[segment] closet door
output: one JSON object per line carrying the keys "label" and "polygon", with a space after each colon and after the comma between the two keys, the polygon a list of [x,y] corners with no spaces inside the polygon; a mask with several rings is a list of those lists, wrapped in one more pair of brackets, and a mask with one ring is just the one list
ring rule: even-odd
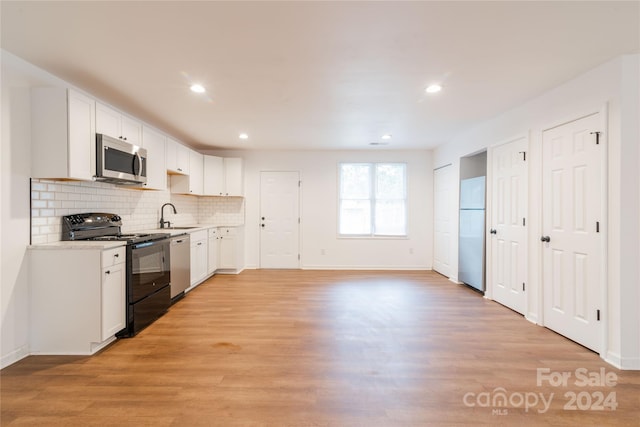
{"label": "closet door", "polygon": [[454,178],[451,165],[448,165],[434,170],[434,232],[433,269],[443,275],[450,278],[452,273],[451,262],[451,258],[452,230],[457,227],[456,222],[457,214],[454,213],[453,202]]}
{"label": "closet door", "polygon": [[603,165],[606,158],[606,141],[598,135],[602,123],[601,114],[594,114],[548,130],[543,132],[543,223],[541,240],[543,268],[544,322],[545,326],[595,351],[599,351],[602,344],[602,323],[600,318],[603,308],[601,299],[604,282],[602,274],[605,263],[604,251],[603,194],[606,182]]}
{"label": "closet door", "polygon": [[487,287],[492,289],[492,299],[522,314],[526,313],[526,284],[528,255],[527,250],[527,225],[528,165],[526,158],[528,143],[526,136],[495,147],[491,151],[491,205],[489,241],[489,282]]}

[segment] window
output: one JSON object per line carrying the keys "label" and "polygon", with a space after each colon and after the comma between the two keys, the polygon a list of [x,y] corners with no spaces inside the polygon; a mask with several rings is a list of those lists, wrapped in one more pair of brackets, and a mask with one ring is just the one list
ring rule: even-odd
{"label": "window", "polygon": [[340,181],[339,204],[339,234],[346,236],[406,236],[406,163],[342,163],[339,167]]}

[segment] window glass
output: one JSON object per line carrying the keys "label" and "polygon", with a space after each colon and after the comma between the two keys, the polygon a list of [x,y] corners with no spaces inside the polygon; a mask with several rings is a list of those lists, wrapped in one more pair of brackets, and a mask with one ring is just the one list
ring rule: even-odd
{"label": "window glass", "polygon": [[340,167],[339,234],[355,236],[406,236],[406,163],[342,163]]}

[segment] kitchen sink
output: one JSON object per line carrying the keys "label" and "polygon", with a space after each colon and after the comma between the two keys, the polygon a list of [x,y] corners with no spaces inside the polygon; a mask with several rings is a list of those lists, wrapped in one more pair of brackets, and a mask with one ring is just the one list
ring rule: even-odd
{"label": "kitchen sink", "polygon": [[182,230],[187,230],[189,229],[200,228],[195,226],[186,227],[176,226],[172,226],[170,227],[165,227],[165,229]]}

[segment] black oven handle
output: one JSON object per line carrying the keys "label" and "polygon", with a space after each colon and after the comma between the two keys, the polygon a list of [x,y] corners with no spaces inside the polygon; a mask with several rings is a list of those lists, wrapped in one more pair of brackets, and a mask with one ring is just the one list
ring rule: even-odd
{"label": "black oven handle", "polygon": [[131,247],[133,250],[138,249],[140,249],[148,247],[159,244],[166,244],[168,247],[169,241],[169,239],[165,237],[165,238],[158,239],[149,241],[132,244]]}
{"label": "black oven handle", "polygon": [[[133,162],[133,174],[136,176],[140,176],[142,169],[142,159],[138,152],[136,152],[135,155]],[[136,173],[136,161],[137,159],[138,166],[138,170]]]}
{"label": "black oven handle", "polygon": [[140,249],[154,245],[157,242],[151,241],[150,242],[146,242],[135,244],[132,245],[132,249]]}

